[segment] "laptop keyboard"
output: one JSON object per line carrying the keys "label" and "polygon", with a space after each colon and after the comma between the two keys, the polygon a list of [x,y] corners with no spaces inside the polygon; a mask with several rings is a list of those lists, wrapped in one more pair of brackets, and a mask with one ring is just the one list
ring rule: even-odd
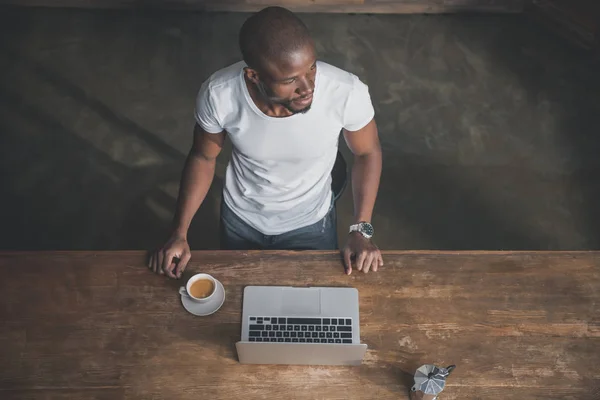
{"label": "laptop keyboard", "polygon": [[276,342],[309,343],[346,344],[352,343],[352,318],[308,318],[286,317],[249,317],[249,341],[254,342]]}

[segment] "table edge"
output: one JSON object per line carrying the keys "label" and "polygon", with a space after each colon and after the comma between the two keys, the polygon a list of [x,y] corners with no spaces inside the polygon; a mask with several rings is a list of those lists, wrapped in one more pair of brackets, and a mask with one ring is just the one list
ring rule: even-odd
{"label": "table edge", "polygon": [[[600,250],[382,250],[382,255],[419,255],[442,256],[446,255],[451,256],[474,255],[586,255],[600,255]],[[0,256],[36,255],[40,256],[47,255],[91,255],[98,254],[133,255],[138,256],[149,252],[146,250],[24,250],[0,250]],[[313,255],[339,254],[341,251],[331,250],[305,250],[301,251],[275,250],[253,250],[249,251],[231,250],[192,250],[192,255],[229,254],[258,255],[262,254],[275,255],[296,255],[300,254]]]}

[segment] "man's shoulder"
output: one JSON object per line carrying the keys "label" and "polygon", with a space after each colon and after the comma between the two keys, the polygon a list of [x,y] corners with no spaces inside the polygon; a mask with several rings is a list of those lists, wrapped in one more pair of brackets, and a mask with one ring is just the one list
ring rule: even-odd
{"label": "man's shoulder", "polygon": [[317,66],[318,66],[320,76],[325,82],[329,83],[333,83],[337,86],[341,86],[350,89],[356,84],[358,77],[352,73],[327,63],[319,61]]}
{"label": "man's shoulder", "polygon": [[203,83],[197,95],[196,102],[196,119],[207,132],[217,133],[223,130],[230,115],[235,111],[236,103],[235,99],[239,99],[240,88],[243,82],[241,75],[246,63],[238,62],[215,72],[207,79]]}
{"label": "man's shoulder", "polygon": [[223,68],[215,72],[204,82],[203,87],[207,90],[215,94],[224,90],[226,91],[239,83],[240,76],[245,64],[243,61],[238,62]]}

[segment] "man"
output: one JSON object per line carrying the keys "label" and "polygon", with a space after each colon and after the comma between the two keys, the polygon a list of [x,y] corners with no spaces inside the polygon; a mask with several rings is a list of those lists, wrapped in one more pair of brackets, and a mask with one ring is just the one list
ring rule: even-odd
{"label": "man", "polygon": [[172,278],[180,278],[191,257],[186,235],[192,219],[205,197],[214,176],[216,159],[222,148],[226,135],[232,141],[233,150],[226,174],[221,213],[221,246],[225,249],[337,249],[336,220],[331,188],[331,172],[336,158],[340,130],[354,156],[352,179],[355,215],[346,244],[342,251],[346,273],[351,274],[353,267],[363,272],[376,271],[383,263],[380,251],[371,241],[373,229],[370,223],[380,179],[382,158],[373,109],[367,87],[354,75],[316,60],[314,44],[306,27],[292,12],[280,7],[269,7],[250,17],[241,28],[239,42],[244,61],[218,71],[203,83],[197,98],[194,141],[183,172],[172,235],[165,245],[151,256],[148,268]]}

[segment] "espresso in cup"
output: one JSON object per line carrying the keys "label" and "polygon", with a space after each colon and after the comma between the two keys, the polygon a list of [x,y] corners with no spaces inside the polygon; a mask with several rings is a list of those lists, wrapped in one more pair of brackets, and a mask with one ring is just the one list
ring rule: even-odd
{"label": "espresso in cup", "polygon": [[188,291],[191,296],[198,299],[203,299],[210,296],[214,292],[215,288],[214,282],[212,280],[204,278],[200,278],[202,279],[195,280],[190,286]]}
{"label": "espresso in cup", "polygon": [[187,296],[195,302],[202,303],[210,301],[213,297],[217,290],[217,281],[211,276],[205,273],[201,273],[193,276],[189,279],[185,287],[180,287],[180,294]]}

